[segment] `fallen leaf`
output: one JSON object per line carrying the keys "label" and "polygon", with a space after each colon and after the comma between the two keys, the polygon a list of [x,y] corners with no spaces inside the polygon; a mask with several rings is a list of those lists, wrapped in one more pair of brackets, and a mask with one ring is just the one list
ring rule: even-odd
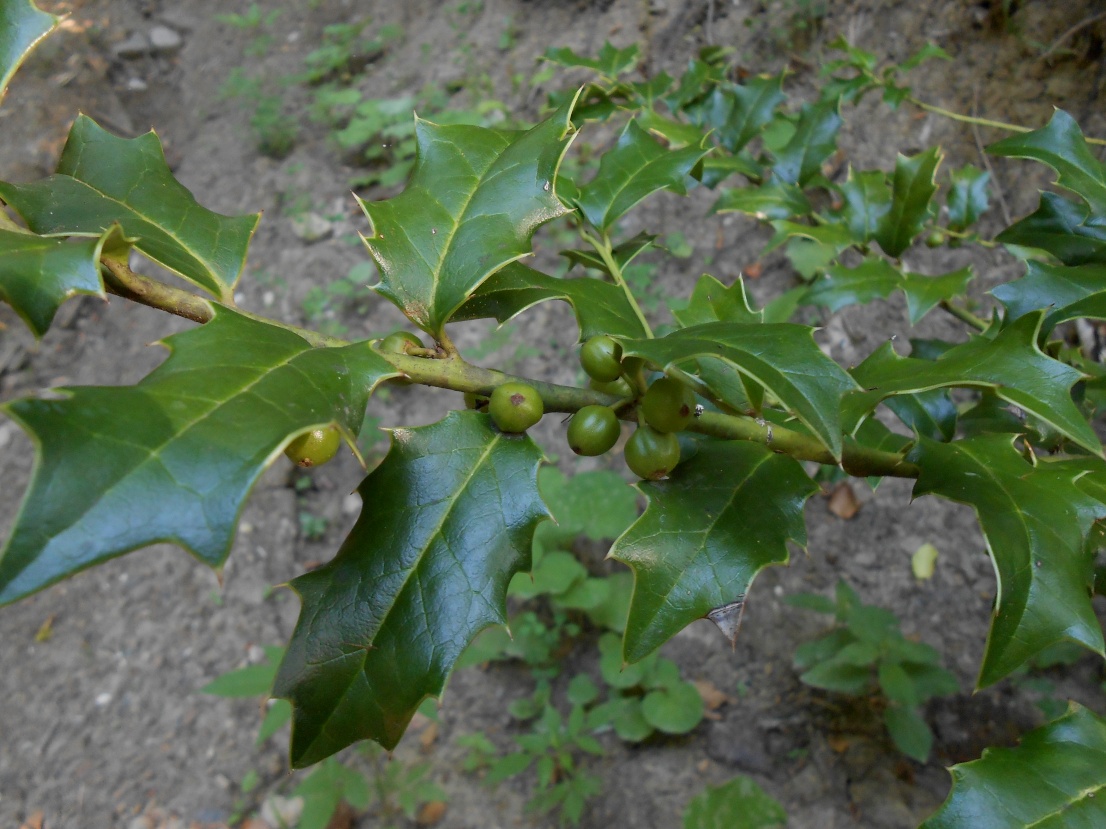
{"label": "fallen leaf", "polygon": [[37,644],[47,642],[52,637],[54,632],[53,627],[53,623],[56,618],[56,614],[50,614],[43,622],[35,635],[34,640]]}
{"label": "fallen leaf", "polygon": [[259,817],[249,817],[244,823],[240,824],[239,829],[274,829],[269,823]]}
{"label": "fallen leaf", "polygon": [[851,487],[847,482],[841,482],[831,492],[828,502],[828,509],[835,515],[845,520],[851,519],[857,514],[861,505]]}
{"label": "fallen leaf", "polygon": [[697,770],[701,773],[706,773],[710,768],[710,761],[707,759],[703,759],[696,766]]}
{"label": "fallen leaf", "polygon": [[353,809],[347,802],[341,801],[336,808],[327,824],[326,829],[352,829],[355,816]]}
{"label": "fallen leaf", "polygon": [[939,553],[936,547],[929,543],[924,543],[914,553],[911,560],[912,571],[916,579],[923,581],[933,577],[936,563]]}
{"label": "fallen leaf", "polygon": [[21,829],[45,829],[44,816],[44,811],[38,810],[31,814],[20,828]]}
{"label": "fallen leaf", "polygon": [[751,279],[759,279],[763,272],[763,265],[759,262],[753,262],[742,271],[744,275]]}
{"label": "fallen leaf", "polygon": [[851,744],[849,739],[845,736],[841,735],[831,735],[827,738],[827,742],[832,751],[839,754],[845,753],[849,748]]}
{"label": "fallen leaf", "polygon": [[437,739],[439,732],[439,725],[435,722],[430,722],[426,727],[419,735],[419,741],[421,749],[424,753],[430,751]]}
{"label": "fallen leaf", "polygon": [[421,826],[429,826],[438,823],[443,817],[446,811],[446,804],[442,801],[434,800],[426,803],[421,807],[416,817],[417,824]]}
{"label": "fallen leaf", "polygon": [[720,690],[714,684],[707,680],[695,680],[693,683],[700,696],[707,711],[714,711],[724,705],[737,702],[736,700]]}

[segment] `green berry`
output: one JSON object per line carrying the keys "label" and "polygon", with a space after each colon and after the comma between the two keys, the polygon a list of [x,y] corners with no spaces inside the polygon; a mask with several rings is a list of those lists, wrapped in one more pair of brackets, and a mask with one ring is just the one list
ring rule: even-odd
{"label": "green berry", "polygon": [[605,453],[611,449],[617,441],[620,434],[620,424],[613,410],[608,407],[596,405],[590,405],[582,408],[573,415],[568,428],[567,437],[570,448],[578,455],[589,456],[597,456]]}
{"label": "green berry", "polygon": [[419,337],[407,331],[396,331],[384,338],[380,345],[380,350],[392,353],[403,354],[408,353],[408,347],[422,348],[426,347]]}
{"label": "green berry", "polygon": [[650,480],[658,480],[667,476],[678,463],[680,458],[680,446],[675,434],[660,432],[647,425],[638,428],[629,439],[624,450],[624,457],[629,468],[639,477]]}
{"label": "green berry", "polygon": [[695,397],[691,389],[679,382],[670,378],[662,377],[654,382],[647,390],[641,401],[641,409],[647,423],[655,429],[662,432],[677,432],[686,428],[694,415],[695,407]]}
{"label": "green berry", "polygon": [[587,374],[595,380],[602,382],[609,382],[617,380],[621,374],[622,347],[618,342],[606,335],[598,335],[590,338],[583,344],[580,357],[581,364]]}
{"label": "green berry", "polygon": [[341,444],[341,435],[337,428],[331,426],[321,429],[317,429],[301,435],[292,440],[285,450],[286,456],[300,467],[308,468],[324,464],[334,458]]}
{"label": "green berry", "polygon": [[493,390],[489,402],[489,411],[495,424],[501,431],[511,433],[523,432],[540,420],[544,412],[543,401],[537,391],[526,383],[508,382]]}
{"label": "green berry", "polygon": [[927,247],[934,248],[941,246],[945,241],[945,236],[941,231],[935,230],[927,235],[924,242]]}

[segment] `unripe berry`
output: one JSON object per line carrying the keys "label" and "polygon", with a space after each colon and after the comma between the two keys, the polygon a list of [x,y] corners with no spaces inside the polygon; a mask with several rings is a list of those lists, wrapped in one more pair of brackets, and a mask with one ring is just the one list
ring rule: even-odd
{"label": "unripe berry", "polygon": [[341,435],[337,428],[332,426],[311,431],[299,436],[289,443],[285,450],[286,456],[294,463],[303,468],[308,468],[324,464],[334,458],[341,444]]}
{"label": "unripe berry", "polygon": [[658,480],[668,475],[680,461],[680,446],[675,434],[660,432],[647,425],[639,427],[629,439],[624,450],[624,457],[629,468],[639,477],[650,480]]}
{"label": "unripe berry", "polygon": [[570,447],[576,454],[586,456],[595,456],[603,454],[611,449],[617,441],[620,434],[620,424],[613,410],[608,407],[596,405],[590,405],[582,408],[572,416],[567,433],[567,439]]}
{"label": "unripe berry", "polygon": [[580,358],[581,364],[587,374],[595,380],[602,382],[609,382],[617,380],[621,374],[622,347],[618,342],[606,335],[598,335],[590,338],[582,345]]}
{"label": "unripe berry", "polygon": [[540,420],[544,412],[543,402],[537,391],[527,384],[516,382],[507,382],[493,390],[489,402],[489,411],[495,424],[501,431],[511,433],[523,432]]}
{"label": "unripe berry", "polygon": [[647,423],[655,429],[662,432],[676,432],[685,429],[691,421],[695,410],[695,397],[691,389],[679,382],[670,378],[663,377],[656,380],[647,390],[641,401],[641,409]]}

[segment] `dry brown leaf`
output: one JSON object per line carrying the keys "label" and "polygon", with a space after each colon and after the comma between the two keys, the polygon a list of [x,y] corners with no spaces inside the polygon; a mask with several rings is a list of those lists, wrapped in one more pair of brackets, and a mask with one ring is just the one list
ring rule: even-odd
{"label": "dry brown leaf", "polygon": [[743,269],[743,274],[750,279],[759,279],[763,272],[763,265],[759,262],[754,262]]}
{"label": "dry brown leaf", "polygon": [[342,800],[332,815],[327,825],[326,829],[352,829],[355,818],[355,813],[348,803]]}
{"label": "dry brown leaf", "polygon": [[841,735],[831,735],[827,738],[827,742],[832,751],[839,754],[843,754],[850,748],[851,742],[848,737]]}
{"label": "dry brown leaf", "polygon": [[441,801],[436,800],[425,803],[420,809],[416,817],[417,824],[421,826],[429,826],[438,823],[444,816],[447,808],[445,803]]}
{"label": "dry brown leaf", "polygon": [[702,699],[704,706],[707,711],[715,711],[723,705],[734,703],[735,699],[724,693],[708,680],[695,680],[693,683]]}
{"label": "dry brown leaf", "polygon": [[828,502],[828,509],[835,515],[845,520],[851,519],[857,514],[861,505],[851,487],[847,482],[841,482],[831,492]]}
{"label": "dry brown leaf", "polygon": [[422,751],[426,752],[430,751],[437,739],[439,732],[439,724],[431,721],[419,735],[419,743]]}
{"label": "dry brown leaf", "polygon": [[21,829],[46,829],[45,820],[43,811],[39,810],[31,814],[20,828]]}
{"label": "dry brown leaf", "polygon": [[706,773],[710,768],[710,763],[709,759],[702,759],[696,766],[697,770],[701,773]]}
{"label": "dry brown leaf", "polygon": [[273,829],[273,827],[267,822],[259,817],[249,817],[244,823],[240,824],[239,829]]}

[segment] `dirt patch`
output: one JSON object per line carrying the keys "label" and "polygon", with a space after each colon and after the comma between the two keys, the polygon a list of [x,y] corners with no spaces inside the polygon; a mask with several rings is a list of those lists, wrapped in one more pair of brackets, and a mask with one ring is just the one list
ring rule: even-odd
{"label": "dirt patch", "polygon": [[[1031,693],[1012,683],[970,696],[996,585],[970,510],[927,498],[911,503],[907,484],[889,481],[873,494],[856,485],[861,510],[850,521],[836,517],[818,497],[806,508],[809,550],[757,580],[735,649],[706,622],[691,626],[663,649],[689,679],[705,680],[736,699],[690,735],[629,746],[607,735],[604,756],[589,763],[606,788],[587,808],[581,826],[677,827],[683,807],[706,784],[748,773],[786,806],[793,827],[913,827],[943,800],[949,784],[943,765],[975,757],[986,744],[1007,744],[1042,720]],[[189,823],[218,825],[230,819],[244,774],[257,769],[263,793],[284,782],[283,736],[256,750],[257,703],[201,697],[195,690],[221,673],[261,659],[260,646],[287,640],[299,609],[290,591],[269,589],[332,555],[358,510],[348,499],[362,472],[349,455],[315,474],[299,493],[286,465],[268,472],[250,500],[223,583],[177,548],[159,547],[133,553],[1,611],[0,824],[14,827],[40,809],[51,827],[126,827],[156,807]],[[243,307],[295,321],[341,323],[353,337],[390,332],[402,319],[387,302],[312,312],[310,288],[340,279],[366,258],[355,234],[368,229],[349,193],[349,180],[361,173],[303,113],[310,100],[303,84],[284,89],[298,136],[289,154],[278,161],[259,153],[248,100],[219,94],[236,67],[273,79],[297,75],[327,25],[349,20],[349,3],[286,4],[270,26],[242,30],[216,19],[227,13],[249,14],[245,3],[92,0],[41,5],[71,12],[70,23],[19,74],[0,113],[0,176],[22,182],[49,173],[73,115],[82,110],[124,136],[157,126],[177,175],[211,208],[228,214],[265,210],[241,289]],[[618,45],[642,41],[650,70],[676,73],[707,42],[731,46],[750,72],[792,68],[788,90],[811,89],[830,40],[839,33],[888,60],[901,60],[931,39],[953,55],[913,77],[918,97],[949,109],[1030,124],[1042,124],[1055,104],[1067,108],[1090,133],[1106,134],[1102,108],[1102,23],[1079,31],[1047,60],[1040,53],[1094,10],[1094,3],[1025,0],[1006,21],[1000,3],[843,1],[814,16],[815,3],[661,0],[433,2],[376,3],[373,27],[399,26],[404,36],[369,63],[358,83],[383,98],[443,89],[466,101],[494,98],[530,116],[549,89],[526,86],[537,56],[555,44],[594,54],[608,37]],[[797,591],[827,592],[842,577],[868,602],[895,610],[907,633],[937,647],[965,690],[928,706],[938,741],[930,764],[907,762],[891,748],[868,704],[823,695],[799,683],[790,661],[796,647],[821,631],[824,620],[781,603]],[[36,345],[7,307],[0,307],[0,399],[7,400],[56,384],[133,384],[161,360],[164,351],[146,346],[186,324],[129,304],[84,299],[66,304],[49,335]],[[516,729],[503,714],[506,703],[533,690],[525,669],[504,665],[459,672],[448,686],[436,740],[425,748],[414,735],[396,753],[403,763],[427,758],[450,799],[440,827],[555,825],[524,815],[525,780],[489,789],[461,770],[458,736],[482,731],[503,747]],[[756,262],[762,274],[749,285],[760,303],[792,286],[790,267],[778,254],[758,260],[767,233],[736,217],[707,220],[712,194],[696,191],[688,201],[662,197],[632,216],[623,230],[666,228],[680,217],[693,255],[659,262],[651,289],[658,296],[683,296],[704,269],[727,283]],[[951,164],[982,164],[974,131],[940,117],[868,107],[849,118],[840,143],[854,164],[892,166],[895,155],[940,142]],[[488,360],[509,360],[518,373],[573,383],[574,322],[563,306],[537,307],[513,333],[541,350],[535,354],[510,337]],[[899,301],[843,312],[823,334],[839,361],[852,365],[892,335],[957,337],[956,324],[933,314],[912,331]],[[0,533],[10,528],[32,467],[32,445],[11,422],[0,420]],[[373,402],[370,412],[386,425],[429,423],[457,404],[457,394],[412,391]],[[1033,209],[1044,170],[995,158],[997,180],[1012,215]],[[1100,666],[1087,660],[1048,675],[1056,693],[1103,710]],[[1017,268],[1000,254],[973,251],[911,266],[977,267],[976,296]],[[179,35],[180,46],[124,58],[119,46],[158,25]],[[920,585],[911,574],[910,555],[926,541],[941,549],[935,577]],[[306,211],[327,218],[326,239],[305,241],[295,225]],[[548,417],[537,433],[549,451],[564,456],[563,427]],[[595,670],[594,650],[585,634],[570,657],[581,670]],[[458,344],[476,348],[491,328],[463,325]],[[552,266],[556,241],[542,236],[537,266]],[[318,538],[306,539],[299,513],[317,518]],[[48,618],[53,636],[35,641]]]}

